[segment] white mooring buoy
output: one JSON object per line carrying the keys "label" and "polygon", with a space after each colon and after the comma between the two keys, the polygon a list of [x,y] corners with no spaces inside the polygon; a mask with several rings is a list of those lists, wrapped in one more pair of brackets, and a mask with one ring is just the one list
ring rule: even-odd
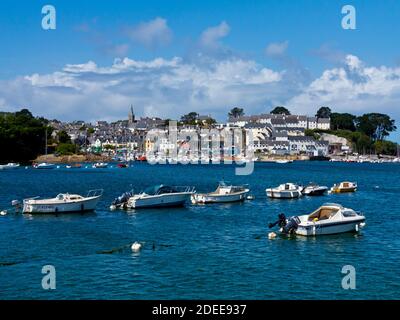
{"label": "white mooring buoy", "polygon": [[131,246],[131,250],[134,252],[139,252],[141,250],[142,244],[141,244],[138,242],[134,242]]}
{"label": "white mooring buoy", "polygon": [[275,239],[277,235],[276,234],[275,232],[271,232],[269,233],[268,234],[268,239]]}

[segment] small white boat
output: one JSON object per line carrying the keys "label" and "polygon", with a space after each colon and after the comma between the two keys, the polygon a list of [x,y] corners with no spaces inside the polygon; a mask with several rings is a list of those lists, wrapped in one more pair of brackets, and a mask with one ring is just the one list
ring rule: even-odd
{"label": "small white boat", "polygon": [[223,182],[221,182],[216,190],[213,192],[202,194],[196,194],[198,193],[192,195],[192,203],[203,203],[201,204],[210,203],[221,203],[242,201],[246,199],[246,195],[248,194],[250,190],[244,186],[236,186],[228,185]]}
{"label": "small white boat", "polygon": [[312,183],[309,184],[309,185],[304,188],[302,192],[304,195],[311,196],[319,196],[324,194],[328,189],[328,187],[326,186],[320,186],[316,184]]}
{"label": "small white boat", "polygon": [[342,182],[338,184],[336,184],[332,187],[330,191],[333,193],[342,193],[355,192],[357,189],[357,183],[353,182]]}
{"label": "small white boat", "polygon": [[35,169],[52,169],[56,168],[56,165],[55,164],[43,162],[44,163],[36,164],[33,166]]}
{"label": "small white boat", "polygon": [[291,163],[294,161],[292,160],[276,160],[275,163],[282,164]]}
{"label": "small white boat", "polygon": [[184,187],[171,186],[161,185],[148,188],[141,193],[134,195],[130,197],[127,203],[126,207],[130,209],[141,208],[167,207],[178,206],[183,206],[186,202],[190,200],[191,196],[195,193],[195,188],[186,186]]}
{"label": "small white boat", "polygon": [[7,163],[9,164],[0,165],[0,170],[4,170],[15,169],[19,167],[21,165],[17,163]]}
{"label": "small white boat", "polygon": [[268,226],[272,227],[277,224],[280,226],[280,232],[284,234],[293,234],[305,236],[327,235],[344,233],[349,232],[359,232],[365,225],[365,218],[363,215],[356,213],[353,209],[345,208],[339,204],[326,203],[310,214],[292,217],[287,220],[283,213],[279,215],[279,220]]}
{"label": "small white boat", "polygon": [[102,195],[103,191],[102,189],[89,191],[86,197],[76,194],[63,193],[59,194],[54,198],[44,199],[39,199],[39,197],[27,199],[23,200],[23,213],[48,213],[46,214],[55,213],[65,213],[80,212],[93,211],[95,208]]}
{"label": "small white boat", "polygon": [[302,193],[303,187],[296,184],[290,183],[284,183],[286,184],[282,184],[275,188],[267,188],[266,191],[267,196],[271,198],[278,198],[287,199],[298,198],[302,196]]}
{"label": "small white boat", "polygon": [[93,166],[93,168],[106,168],[108,167],[108,163],[98,162],[99,163],[95,163]]}

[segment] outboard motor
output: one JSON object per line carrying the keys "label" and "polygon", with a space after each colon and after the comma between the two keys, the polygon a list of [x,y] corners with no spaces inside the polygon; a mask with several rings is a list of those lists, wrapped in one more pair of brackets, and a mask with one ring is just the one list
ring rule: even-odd
{"label": "outboard motor", "polygon": [[278,215],[278,220],[276,222],[272,223],[269,224],[269,228],[271,228],[275,226],[275,225],[279,225],[280,228],[283,228],[286,224],[287,223],[286,220],[286,216],[282,213]]}
{"label": "outboard motor", "polygon": [[116,206],[120,206],[127,202],[128,202],[129,198],[131,197],[131,193],[129,192],[125,192],[120,196],[114,199],[114,202],[113,200],[112,205]]}
{"label": "outboard motor", "polygon": [[288,234],[292,234],[297,230],[298,226],[299,225],[301,221],[300,220],[297,216],[290,217],[286,225],[282,227],[282,232]]}

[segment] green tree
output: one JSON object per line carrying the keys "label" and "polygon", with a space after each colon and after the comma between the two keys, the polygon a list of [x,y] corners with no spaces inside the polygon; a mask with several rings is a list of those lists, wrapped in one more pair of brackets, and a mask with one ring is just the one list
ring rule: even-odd
{"label": "green tree", "polygon": [[291,114],[290,111],[286,108],[282,106],[277,106],[269,113],[274,114],[278,114],[289,115]]}
{"label": "green tree", "polygon": [[71,143],[71,139],[67,132],[65,130],[61,130],[63,131],[58,132],[58,140],[60,144]]}
{"label": "green tree", "polygon": [[198,119],[199,115],[197,112],[191,112],[187,114],[186,114],[181,117],[181,121],[183,124],[192,125],[196,124],[196,120]]}
{"label": "green tree", "polygon": [[396,155],[398,146],[396,143],[389,141],[376,141],[374,144],[375,151],[377,154],[392,155]]}
{"label": "green tree", "polygon": [[320,107],[315,116],[315,117],[320,118],[330,118],[331,114],[332,113],[330,108],[328,107],[321,106],[323,107]]}
{"label": "green tree", "polygon": [[356,123],[357,121],[357,129],[361,132],[365,133],[368,136],[375,141],[381,141],[391,133],[397,129],[395,125],[395,120],[391,119],[388,115],[379,113],[369,113],[361,116],[357,118]]}
{"label": "green tree", "polygon": [[233,108],[232,108],[228,114],[229,117],[236,118],[243,116],[244,116],[245,112],[244,114],[244,110],[243,108],[235,107]]}
{"label": "green tree", "polygon": [[71,143],[61,143],[57,146],[56,151],[57,153],[61,155],[71,155],[75,153],[76,153],[76,145],[75,145]]}
{"label": "green tree", "polygon": [[356,118],[357,117],[348,113],[331,113],[331,128],[334,130],[346,130],[355,131],[356,129],[355,122]]}
{"label": "green tree", "polygon": [[3,113],[0,117],[0,150],[3,150],[0,154],[0,161],[4,162],[11,161],[22,162],[35,159],[40,153],[44,153],[45,147],[46,130],[49,139],[53,129],[47,126],[48,121],[42,118],[35,118],[28,109],[23,109],[14,113]]}

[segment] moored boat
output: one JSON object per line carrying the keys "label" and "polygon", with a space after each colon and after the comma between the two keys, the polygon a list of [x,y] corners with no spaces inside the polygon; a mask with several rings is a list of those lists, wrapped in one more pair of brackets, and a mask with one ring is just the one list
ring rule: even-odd
{"label": "moored boat", "polygon": [[309,196],[319,196],[324,194],[328,189],[328,187],[326,186],[320,186],[314,183],[310,183],[309,185],[305,187],[302,191],[303,194]]}
{"label": "moored boat", "polygon": [[175,206],[183,206],[186,202],[190,200],[191,196],[195,193],[195,187],[183,186],[184,187],[176,186],[158,185],[153,187],[148,188],[141,193],[132,196],[129,199],[126,206],[131,209],[140,208],[168,207]]}
{"label": "moored boat", "polygon": [[242,201],[246,199],[246,195],[251,191],[245,186],[236,186],[228,185],[222,181],[218,187],[215,191],[209,193],[197,194],[197,193],[192,195],[192,203],[221,203]]}
{"label": "moored boat", "polygon": [[93,211],[95,208],[102,195],[103,191],[101,188],[97,190],[90,190],[86,197],[77,194],[61,193],[54,197],[55,198],[41,199],[38,197],[26,199],[23,200],[23,213],[43,213],[47,214],[54,213],[67,213],[80,212]]}
{"label": "moored boat", "polygon": [[66,168],[69,169],[77,169],[82,168],[82,164],[78,163],[77,164],[67,165]]}
{"label": "moored boat", "polygon": [[4,170],[15,169],[21,166],[19,165],[21,164],[15,163],[7,163],[9,164],[0,165],[0,170]]}
{"label": "moored boat", "polygon": [[293,234],[305,236],[311,236],[337,234],[349,232],[359,232],[365,225],[365,217],[362,215],[349,208],[345,208],[339,204],[326,203],[310,214],[295,216],[287,219],[284,214],[280,214],[278,221],[269,225],[271,229],[274,225],[279,225],[281,234]]}
{"label": "moored boat", "polygon": [[43,163],[35,164],[32,166],[36,169],[52,169],[56,168],[56,165],[52,163],[48,163],[44,162]]}
{"label": "moored boat", "polygon": [[330,191],[333,193],[342,193],[355,192],[357,189],[357,183],[353,182],[342,182],[338,184],[334,184]]}
{"label": "moored boat", "polygon": [[267,188],[266,191],[267,196],[271,198],[276,198],[289,199],[298,198],[302,196],[302,193],[303,187],[293,183],[284,183],[286,184],[282,184],[275,188]]}
{"label": "moored boat", "polygon": [[93,165],[93,168],[106,168],[108,167],[108,163],[100,162],[96,163]]}

